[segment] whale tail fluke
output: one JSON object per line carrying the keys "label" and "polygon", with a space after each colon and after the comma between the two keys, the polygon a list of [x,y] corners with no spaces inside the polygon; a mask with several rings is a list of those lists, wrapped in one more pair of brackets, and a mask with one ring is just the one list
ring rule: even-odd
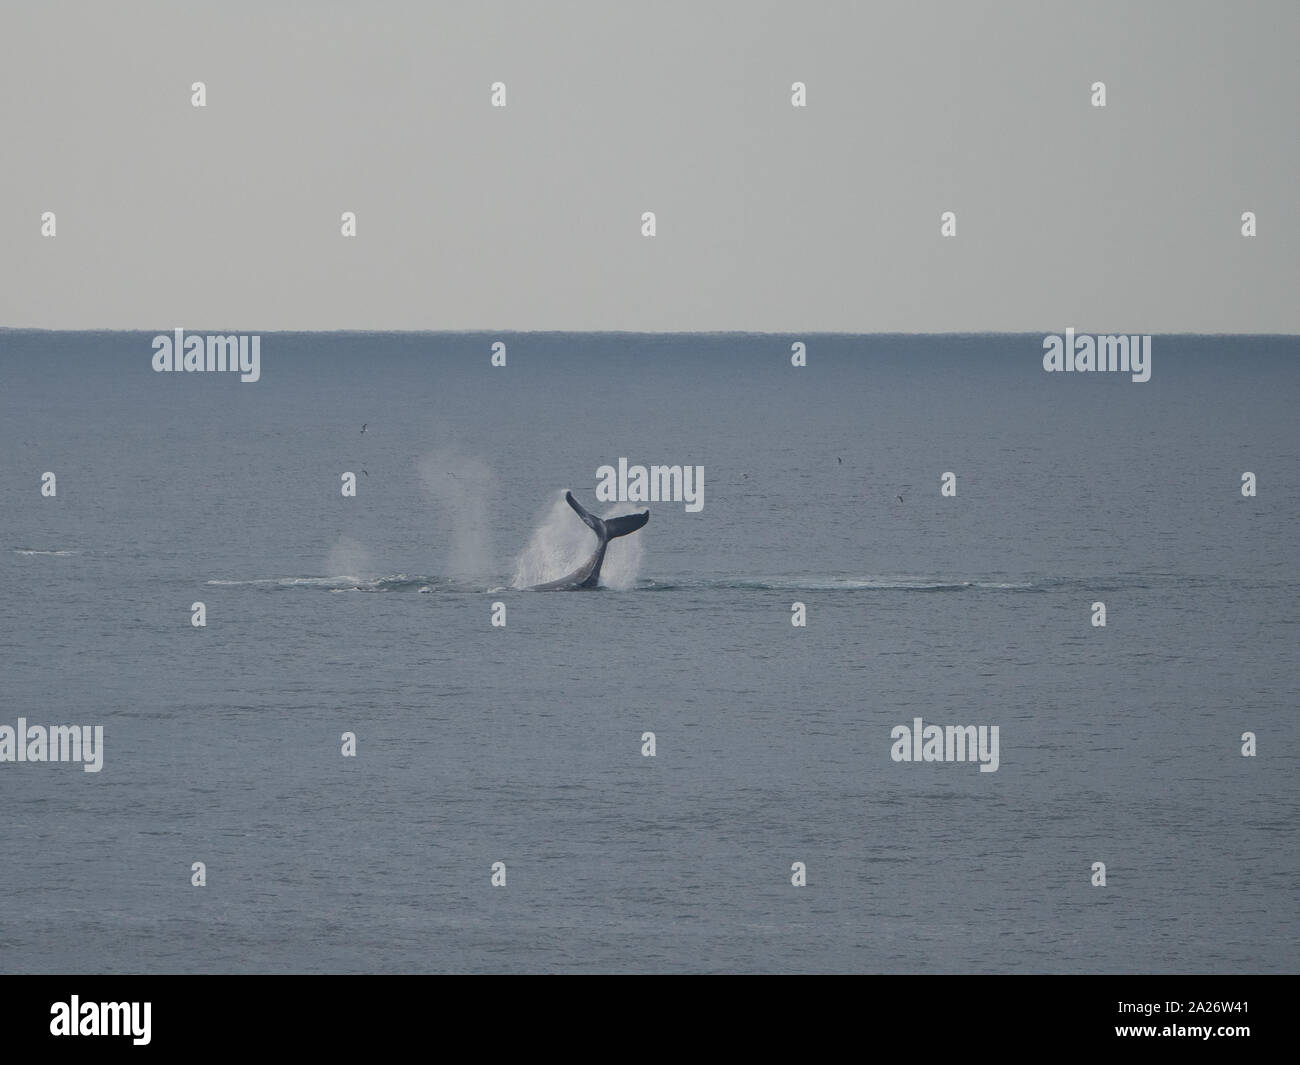
{"label": "whale tail fluke", "polygon": [[647,524],[650,515],[648,510],[636,514],[626,515],[605,519],[600,518],[586,510],[576,499],[570,490],[565,492],[565,499],[582,520],[595,532],[602,542],[633,533]]}
{"label": "whale tail fluke", "polygon": [[643,512],[604,519],[607,535],[609,539],[627,535],[636,531],[646,525],[649,519],[650,514],[648,510]]}

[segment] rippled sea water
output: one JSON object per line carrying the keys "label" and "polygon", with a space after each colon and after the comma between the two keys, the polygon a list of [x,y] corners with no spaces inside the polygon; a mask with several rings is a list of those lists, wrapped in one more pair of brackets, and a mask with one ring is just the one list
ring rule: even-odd
{"label": "rippled sea water", "polygon": [[[104,768],[0,762],[0,971],[122,972],[550,971],[1294,972],[1300,927],[1297,686],[1300,338],[1155,337],[1152,380],[1043,373],[1041,336],[946,337],[264,334],[260,381],[151,371],[151,334],[0,333],[0,658],[4,663],[2,723],[103,724]],[[514,588],[524,547],[552,522],[571,551],[587,534],[554,518],[564,488],[595,509],[596,468],[619,460],[704,467],[704,509],[654,502],[649,526],[610,548],[611,590],[540,594]],[[999,726],[1000,768],[892,761],[891,729],[923,722]],[[808,342],[808,367],[790,367],[792,340]],[[489,366],[493,340],[508,342],[508,366]],[[357,758],[340,757],[342,733],[356,733]],[[40,496],[43,472],[57,474],[57,497]],[[1242,472],[1257,474],[1258,495],[1241,496]],[[1106,863],[1107,886],[1090,885],[1092,862]],[[792,862],[806,863],[807,887],[792,887]],[[1258,756],[1241,757],[1245,731],[1257,734]],[[507,886],[491,887],[493,862],[505,862]],[[357,473],[357,497],[339,492],[346,471]],[[190,886],[195,861],[206,863],[207,886]],[[939,494],[946,471],[957,474],[956,497]],[[792,603],[805,604],[807,627],[791,626]],[[1089,624],[1096,601],[1106,604],[1106,628]]]}

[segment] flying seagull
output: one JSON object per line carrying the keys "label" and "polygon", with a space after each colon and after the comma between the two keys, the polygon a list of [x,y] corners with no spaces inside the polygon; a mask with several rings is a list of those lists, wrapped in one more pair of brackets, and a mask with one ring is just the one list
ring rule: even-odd
{"label": "flying seagull", "polygon": [[366,431],[366,428],[368,424],[369,423],[363,423],[363,425],[360,431],[363,435]]}

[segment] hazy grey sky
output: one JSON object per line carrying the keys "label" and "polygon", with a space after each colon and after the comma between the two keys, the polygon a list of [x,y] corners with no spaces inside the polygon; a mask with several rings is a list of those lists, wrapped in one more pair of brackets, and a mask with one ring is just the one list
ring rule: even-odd
{"label": "hazy grey sky", "polygon": [[[455,3],[6,3],[0,10],[0,325],[63,328],[402,329],[872,331],[1300,332],[1300,4],[1296,0],[1020,2],[483,2]],[[957,237],[939,237],[943,210],[957,212]],[[340,236],[342,211],[357,212],[358,237]],[[657,212],[658,236],[641,237],[641,212]],[[206,82],[208,107],[191,107],[191,82]],[[57,237],[41,237],[41,212],[57,212]],[[807,83],[808,107],[790,106],[793,81]],[[492,82],[507,84],[507,108],[490,107]],[[1240,215],[1255,211],[1259,236],[1242,238]],[[1107,107],[1090,106],[1092,82],[1106,82]]]}

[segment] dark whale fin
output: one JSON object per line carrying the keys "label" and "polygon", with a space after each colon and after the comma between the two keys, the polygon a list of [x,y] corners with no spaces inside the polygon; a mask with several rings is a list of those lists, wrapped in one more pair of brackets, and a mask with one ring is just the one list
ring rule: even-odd
{"label": "dark whale fin", "polygon": [[640,513],[627,515],[604,519],[607,535],[609,539],[627,535],[643,527],[649,520],[650,514],[647,510]]}
{"label": "dark whale fin", "polygon": [[602,542],[633,533],[647,524],[650,515],[648,510],[635,514],[603,519],[592,514],[578,503],[571,491],[566,491],[565,498],[571,507],[588,526],[593,529]]}

